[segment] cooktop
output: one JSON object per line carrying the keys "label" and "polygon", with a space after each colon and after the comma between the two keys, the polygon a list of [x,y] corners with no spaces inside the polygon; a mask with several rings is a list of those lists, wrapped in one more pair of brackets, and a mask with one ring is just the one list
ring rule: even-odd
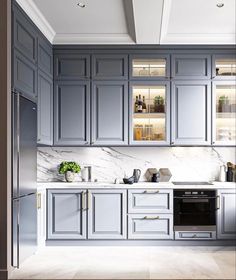
{"label": "cooktop", "polygon": [[205,182],[203,181],[204,182],[196,181],[198,182],[191,181],[187,182],[189,181],[173,181],[175,182],[171,182],[175,185],[213,185],[213,184],[209,182]]}

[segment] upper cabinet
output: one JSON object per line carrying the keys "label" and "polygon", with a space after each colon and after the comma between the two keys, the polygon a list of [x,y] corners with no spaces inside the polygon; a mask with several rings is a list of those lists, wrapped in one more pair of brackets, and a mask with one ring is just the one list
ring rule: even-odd
{"label": "upper cabinet", "polygon": [[213,99],[212,106],[213,114],[212,121],[213,129],[212,131],[213,145],[235,145],[236,141],[236,83],[232,81],[214,81],[212,85],[213,91]]}
{"label": "upper cabinet", "polygon": [[33,63],[36,63],[37,59],[37,33],[35,29],[29,20],[23,15],[19,9],[18,10],[14,4],[13,21],[13,43],[15,48],[19,51],[29,60]]}
{"label": "upper cabinet", "polygon": [[235,54],[233,55],[213,55],[212,62],[212,78],[220,80],[231,79],[235,80],[236,78],[236,58]]}
{"label": "upper cabinet", "polygon": [[210,55],[201,55],[195,54],[183,55],[179,54],[177,55],[172,55],[171,68],[172,70],[171,77],[175,79],[210,79],[211,75],[211,62],[210,64],[211,59]]}
{"label": "upper cabinet", "polygon": [[90,56],[88,55],[74,54],[62,53],[64,54],[56,54],[54,57],[54,78],[57,80],[72,80],[85,79],[89,79],[90,77]]}
{"label": "upper cabinet", "polygon": [[115,80],[127,79],[128,77],[128,57],[129,56],[125,55],[109,54],[111,55],[94,55],[92,59],[92,75],[93,79]]}
{"label": "upper cabinet", "polygon": [[38,36],[38,67],[48,75],[53,75],[53,56],[52,47],[45,39],[40,36],[39,38]]}
{"label": "upper cabinet", "polygon": [[153,80],[169,78],[170,76],[170,67],[169,56],[167,55],[131,55],[130,58],[130,74],[129,72],[130,79],[134,79],[136,80],[138,79]]}
{"label": "upper cabinet", "polygon": [[54,145],[64,145],[68,146],[85,145],[89,145],[90,133],[90,129],[89,125],[90,121],[90,83],[87,81],[62,81],[54,83]]}
{"label": "upper cabinet", "polygon": [[130,144],[135,145],[168,145],[170,142],[170,93],[169,82],[140,81],[136,81],[131,83],[130,84]]}
{"label": "upper cabinet", "polygon": [[123,81],[98,81],[93,83],[92,88],[92,145],[128,145],[128,89],[127,82]]}
{"label": "upper cabinet", "polygon": [[177,81],[172,83],[172,136],[171,145],[207,145],[211,144],[211,99],[210,82],[206,81]]}

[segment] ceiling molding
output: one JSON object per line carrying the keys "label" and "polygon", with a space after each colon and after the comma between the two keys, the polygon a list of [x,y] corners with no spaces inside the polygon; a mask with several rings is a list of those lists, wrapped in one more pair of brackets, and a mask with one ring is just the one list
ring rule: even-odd
{"label": "ceiling molding", "polygon": [[127,28],[128,32],[130,36],[133,40],[135,43],[136,41],[136,32],[135,27],[134,12],[133,1],[131,0],[123,0],[124,11],[125,13]]}
{"label": "ceiling molding", "polygon": [[194,33],[169,33],[168,30],[169,22],[170,18],[171,8],[173,0],[164,0],[163,7],[162,24],[161,29],[160,44],[197,44],[195,45],[205,44],[209,45],[214,44],[235,44],[236,42],[236,35],[233,33],[200,33],[202,34]]}
{"label": "ceiling molding", "polygon": [[101,34],[97,33],[93,34],[85,34],[78,33],[74,34],[56,34],[53,40],[53,44],[104,44],[135,44],[135,43],[129,34],[105,34],[101,33]]}
{"label": "ceiling molding", "polygon": [[32,0],[16,0],[17,2],[30,18],[34,23],[40,30],[48,40],[52,43],[54,38],[56,34],[54,30],[48,22],[44,16]]}

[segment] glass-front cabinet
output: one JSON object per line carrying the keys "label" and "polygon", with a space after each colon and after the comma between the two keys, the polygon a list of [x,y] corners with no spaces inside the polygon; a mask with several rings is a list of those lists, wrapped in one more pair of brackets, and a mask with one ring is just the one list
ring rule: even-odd
{"label": "glass-front cabinet", "polygon": [[156,82],[139,81],[131,83],[130,94],[131,92],[130,105],[131,110],[130,115],[130,144],[137,145],[168,145],[170,142],[170,136],[169,129],[170,125],[169,121],[170,113],[170,105],[169,82]]}
{"label": "glass-front cabinet", "polygon": [[146,80],[151,80],[155,79],[155,80],[159,79],[168,78],[170,74],[169,73],[169,56],[164,56],[166,55],[160,56],[155,56],[145,55],[139,56],[135,55],[137,56],[131,56],[130,59],[131,70],[130,73],[130,78],[135,80],[144,78]]}
{"label": "glass-front cabinet", "polygon": [[236,83],[232,81],[219,81],[217,82],[213,82],[213,145],[236,145]]}
{"label": "glass-front cabinet", "polygon": [[236,77],[236,55],[214,55],[213,58],[213,78],[220,79],[235,79]]}

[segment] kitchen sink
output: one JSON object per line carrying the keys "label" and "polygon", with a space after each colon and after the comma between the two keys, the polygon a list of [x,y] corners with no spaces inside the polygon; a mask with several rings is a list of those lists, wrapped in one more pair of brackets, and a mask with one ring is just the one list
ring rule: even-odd
{"label": "kitchen sink", "polygon": [[171,182],[175,185],[213,185],[212,183],[203,181],[204,182],[198,181],[197,182],[191,181],[173,181],[175,182]]}

